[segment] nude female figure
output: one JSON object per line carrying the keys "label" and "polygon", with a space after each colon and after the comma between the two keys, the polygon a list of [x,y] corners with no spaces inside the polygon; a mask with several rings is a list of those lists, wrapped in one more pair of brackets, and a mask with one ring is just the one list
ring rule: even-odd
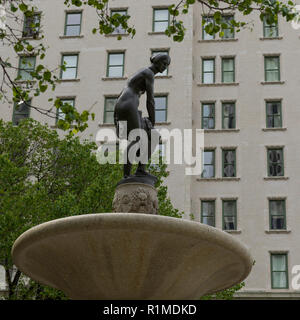
{"label": "nude female figure", "polygon": [[[129,136],[130,131],[134,129],[143,129],[147,131],[148,137],[148,142],[149,142],[149,135],[155,124],[155,107],[153,87],[155,74],[164,71],[171,62],[169,55],[162,53],[160,53],[150,58],[151,63],[150,67],[141,69],[128,80],[127,85],[123,90],[117,100],[114,113],[114,121],[117,128],[117,134],[119,138],[119,130],[118,121],[127,121],[127,136]],[[142,118],[141,113],[138,109],[140,96],[146,92],[147,97],[146,104],[148,114],[148,118]],[[128,158],[128,154],[131,147],[139,141],[137,140],[130,142],[126,150],[127,163],[124,164],[124,178],[130,177],[130,174],[132,165]],[[135,176],[148,175],[145,169],[146,164],[139,163]],[[151,152],[150,143],[148,145],[148,160],[151,156]]]}

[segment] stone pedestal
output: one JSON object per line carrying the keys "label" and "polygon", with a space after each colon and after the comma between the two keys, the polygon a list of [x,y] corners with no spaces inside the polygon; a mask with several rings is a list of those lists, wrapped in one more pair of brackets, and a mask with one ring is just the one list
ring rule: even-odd
{"label": "stone pedestal", "polygon": [[126,213],[137,213],[158,214],[158,205],[157,190],[149,184],[137,183],[127,183],[118,185],[116,189],[115,194],[113,201],[113,212]]}

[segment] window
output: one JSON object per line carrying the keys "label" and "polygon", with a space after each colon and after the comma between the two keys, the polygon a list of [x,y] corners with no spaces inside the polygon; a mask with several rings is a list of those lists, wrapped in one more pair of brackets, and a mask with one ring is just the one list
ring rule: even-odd
{"label": "window", "polygon": [[269,25],[266,19],[267,18],[264,18],[263,23],[263,36],[266,38],[271,38],[278,37],[278,22],[270,24]]}
{"label": "window", "polygon": [[230,28],[231,24],[231,22],[234,18],[234,16],[227,16],[227,15],[222,17],[223,23],[227,23],[225,24],[229,25],[228,28],[223,30],[224,34],[222,38],[225,39],[233,39],[234,37],[234,30],[233,32]]}
{"label": "window", "polygon": [[117,97],[105,97],[104,115],[104,123],[113,124],[114,122],[114,110],[117,99]]}
{"label": "window", "polygon": [[166,9],[153,9],[153,32],[165,32],[165,31],[169,26],[169,11],[166,7]]}
{"label": "window", "polygon": [[279,56],[265,56],[265,81],[268,82],[273,82],[280,81],[280,63]]}
{"label": "window", "polygon": [[201,223],[214,227],[215,227],[215,202],[214,200],[210,200],[208,201],[201,201]]}
{"label": "window", "polygon": [[225,83],[230,83],[235,82],[235,67],[234,58],[222,58],[222,82]]}
{"label": "window", "polygon": [[18,77],[20,77],[20,80],[32,80],[33,78],[31,74],[30,73],[35,71],[36,57],[34,56],[21,56],[19,62]]}
{"label": "window", "polygon": [[30,113],[30,109],[29,105],[31,104],[31,100],[26,101],[28,102],[15,103],[14,106],[12,121],[13,125],[18,125],[21,120],[24,119],[29,118]]}
{"label": "window", "polygon": [[[111,16],[118,15],[124,16],[127,15],[127,10],[111,10]],[[111,33],[114,34],[124,34],[125,32],[125,31],[122,26],[122,25],[117,26],[119,27],[113,26],[111,27],[115,28],[113,32]]]}
{"label": "window", "polygon": [[108,56],[107,77],[123,77],[124,73],[124,52],[119,52],[117,53],[109,53]]}
{"label": "window", "polygon": [[224,151],[223,149],[223,177],[235,177],[236,175],[236,150],[229,150],[225,149]]}
{"label": "window", "polygon": [[284,174],[284,167],[283,152],[283,148],[274,149],[272,148],[268,148],[267,152],[268,160],[268,176],[283,176]]}
{"label": "window", "polygon": [[214,129],[215,127],[215,104],[213,103],[203,103],[202,106],[202,129]]}
{"label": "window", "polygon": [[202,83],[214,83],[215,81],[215,60],[214,58],[212,59],[203,59],[202,62]]}
{"label": "window", "polygon": [[272,289],[288,289],[289,285],[288,284],[288,267],[287,254],[285,253],[279,254],[271,253],[271,285]]}
{"label": "window", "polygon": [[62,58],[62,66],[65,66],[65,70],[61,70],[61,79],[76,79],[77,77],[78,58],[78,54],[75,54],[71,55],[63,55]]}
{"label": "window", "polygon": [[236,230],[237,228],[237,213],[236,200],[223,200],[223,230]]}
{"label": "window", "polygon": [[154,169],[158,169],[159,168],[159,164],[164,163],[165,163],[166,155],[166,147],[164,143],[160,142],[159,143],[156,147],[152,155],[151,156],[151,162],[150,167]]}
{"label": "window", "polygon": [[36,38],[37,37],[39,33],[40,25],[41,14],[38,13],[31,16],[25,16],[24,19],[24,24],[22,37]]}
{"label": "window", "polygon": [[278,128],[282,127],[282,114],[281,101],[270,101],[266,102],[266,127],[269,128]]}
{"label": "window", "polygon": [[[152,56],[154,56],[161,53],[169,55],[169,52],[167,50],[163,51],[156,50],[152,50]],[[167,76],[168,74],[168,67],[167,67],[164,72],[160,73],[158,73],[154,76]]]}
{"label": "window", "polygon": [[202,178],[213,178],[215,175],[215,151],[213,150],[204,150],[203,155],[203,165]]}
{"label": "window", "polygon": [[159,123],[160,122],[166,122],[167,120],[167,96],[156,96],[155,98],[154,96],[155,104],[155,121]]}
{"label": "window", "polygon": [[235,106],[235,103],[233,102],[226,102],[222,103],[222,128],[225,129],[234,129],[236,126]]}
{"label": "window", "polygon": [[[75,99],[73,98],[69,98],[67,99],[60,99],[62,106],[66,104],[71,105],[73,108],[75,104]],[[59,120],[65,120],[65,113],[62,112],[60,108],[57,109],[56,118],[56,125]]]}
{"label": "window", "polygon": [[67,36],[79,36],[81,32],[81,28],[82,12],[70,12],[72,13],[67,12],[66,15],[65,26],[64,35]]}
{"label": "window", "polygon": [[205,31],[205,27],[210,23],[214,23],[214,21],[213,17],[203,16],[202,25],[202,39],[205,40],[211,40],[215,39],[215,35],[211,35]]}
{"label": "window", "polygon": [[285,200],[269,200],[269,212],[270,226],[270,230],[275,230],[286,229],[286,211]]}

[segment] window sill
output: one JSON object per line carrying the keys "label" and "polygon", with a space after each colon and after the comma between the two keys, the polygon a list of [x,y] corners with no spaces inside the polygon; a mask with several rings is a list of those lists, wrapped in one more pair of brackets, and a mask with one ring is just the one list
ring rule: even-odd
{"label": "window sill", "polygon": [[173,77],[170,75],[164,75],[162,76],[155,76],[155,79],[169,79]]}
{"label": "window sill", "polygon": [[58,83],[63,82],[78,82],[81,80],[78,78],[74,79],[60,79],[59,78]]}
{"label": "window sill", "polygon": [[125,77],[102,77],[102,80],[104,81],[108,81],[121,80],[125,80],[129,78]]}
{"label": "window sill", "polygon": [[236,38],[231,38],[229,39],[218,39],[204,40],[202,39],[198,40],[198,43],[208,43],[223,42],[235,42],[239,40]]}
{"label": "window sill", "polygon": [[268,132],[269,131],[285,131],[288,129],[284,127],[279,127],[277,128],[262,128],[262,131]]}
{"label": "window sill", "polygon": [[261,37],[258,39],[263,40],[281,40],[284,38],[282,36],[278,36],[276,37]]}
{"label": "window sill", "polygon": [[241,230],[222,230],[224,231],[231,234],[241,234]]}
{"label": "window sill", "polygon": [[262,81],[261,84],[264,85],[281,85],[285,83],[285,81],[276,81],[272,82]]}
{"label": "window sill", "polygon": [[[60,128],[56,125],[50,125],[50,129],[51,128],[53,129],[64,130]],[[69,129],[75,128],[74,124],[73,126],[72,124]]]}
{"label": "window sill", "polygon": [[118,33],[114,34],[106,34],[105,37],[117,37],[119,36],[124,37],[122,36],[126,37],[129,36],[129,33]]}
{"label": "window sill", "polygon": [[63,35],[58,37],[61,39],[75,39],[82,38],[85,36],[83,35],[75,35],[73,36]]}
{"label": "window sill", "polygon": [[41,40],[44,38],[41,36],[35,37],[31,36],[33,37],[22,37],[21,40]]}
{"label": "window sill", "polygon": [[225,133],[234,132],[238,132],[241,130],[239,129],[204,129],[204,133]]}
{"label": "window sill", "polygon": [[38,81],[34,80],[25,80],[19,79],[21,80],[15,80],[16,83],[21,84],[31,84],[32,85],[36,83]]}
{"label": "window sill", "polygon": [[219,178],[198,178],[197,181],[206,181],[204,182],[211,181],[217,182],[224,181],[240,181],[240,177],[223,177]]}
{"label": "window sill", "polygon": [[273,177],[264,177],[264,180],[288,180],[289,178],[290,177],[280,176],[275,176]]}
{"label": "window sill", "polygon": [[278,229],[274,230],[265,230],[265,233],[268,234],[287,234],[291,233],[291,230],[283,229]]}
{"label": "window sill", "polygon": [[148,32],[148,35],[166,35],[166,33],[164,32],[157,32],[151,31],[153,32]]}
{"label": "window sill", "polygon": [[[98,123],[98,126],[101,127],[115,127],[114,123]],[[156,125],[154,126],[162,126],[169,125],[172,123],[170,122],[159,122],[154,124]]]}
{"label": "window sill", "polygon": [[240,84],[238,83],[234,82],[232,83],[197,83],[197,86],[204,87],[213,87],[228,86],[237,86]]}

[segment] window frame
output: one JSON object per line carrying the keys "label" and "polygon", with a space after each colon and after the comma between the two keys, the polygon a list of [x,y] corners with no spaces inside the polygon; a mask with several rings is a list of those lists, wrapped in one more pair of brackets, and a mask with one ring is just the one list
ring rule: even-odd
{"label": "window frame", "polygon": [[[156,102],[155,105],[155,122],[158,123],[163,123],[167,122],[168,116],[168,94],[159,94],[159,93],[154,95],[154,101],[155,99],[155,98],[159,98],[164,97],[166,102],[166,108],[164,109],[157,109],[156,106]],[[164,111],[165,109],[165,121],[157,121],[156,112],[157,111]]]}
{"label": "window frame", "polygon": [[[64,35],[64,36],[69,37],[77,37],[81,35],[82,23],[82,15],[83,11],[66,11],[65,18]],[[76,14],[80,14],[79,34],[77,35],[67,35],[66,33],[68,25],[69,26],[78,26],[78,24],[75,24],[67,25],[68,15],[71,14],[69,15]]]}
{"label": "window frame", "polygon": [[[287,229],[286,224],[286,199],[269,199],[269,230],[285,230]],[[283,202],[283,213],[281,214],[272,214],[271,211],[271,203],[272,201],[276,202],[280,201]],[[284,223],[283,228],[279,229],[276,229],[272,228],[272,216],[282,216],[284,220]]]}
{"label": "window frame", "polygon": [[[16,111],[17,102],[14,103],[12,118],[12,124],[15,126],[19,125],[17,124],[16,124],[14,119],[16,114],[17,114]],[[28,116],[25,118],[24,119],[30,118],[31,110],[31,108],[28,108]],[[27,102],[27,104],[31,105],[32,101],[31,97]]]}
{"label": "window frame", "polygon": [[[20,74],[20,72],[21,70],[28,73],[30,79],[25,79],[21,78],[18,80],[23,81],[33,81],[33,77],[31,76],[30,72],[34,72],[35,71],[36,61],[36,56],[32,55],[33,56],[27,55],[21,55],[19,56],[18,73],[18,77],[22,76]],[[23,58],[34,58],[34,65],[29,69],[25,69],[21,68]],[[30,70],[29,72],[25,70]]]}
{"label": "window frame", "polygon": [[[23,29],[22,32],[22,38],[37,38],[39,35],[41,25],[41,12],[37,12],[33,14],[33,18],[34,17],[38,16],[39,17],[38,22],[39,26],[37,31],[32,33],[31,35],[25,34],[26,28],[26,23],[28,18],[32,18],[24,15]],[[30,30],[33,30],[31,29],[33,28],[29,27]]]}
{"label": "window frame", "polygon": [[[277,22],[275,25],[271,25],[267,24],[266,18],[264,16],[263,23],[263,37],[266,38],[276,38],[280,35],[279,34],[278,19]],[[269,30],[272,28],[275,28],[276,32],[276,35],[272,36],[266,36],[266,29],[270,29]]]}
{"label": "window frame", "polygon": [[62,53],[61,60],[61,66],[65,65],[64,64],[64,57],[67,56],[76,56],[77,58],[76,63],[76,67],[67,67],[67,65],[66,64],[66,69],[71,68],[73,69],[76,68],[76,73],[74,78],[62,78],[64,72],[68,70],[63,71],[61,68],[60,73],[60,80],[72,80],[77,79],[78,75],[78,71],[79,57],[79,53]]}
{"label": "window frame", "polygon": [[[212,130],[216,128],[216,124],[215,107],[215,102],[202,102],[201,105],[201,126],[203,130]],[[206,106],[207,105],[211,105],[213,109],[213,118],[214,124],[213,128],[204,128],[204,120],[207,119],[211,119],[211,117],[205,117],[204,114],[204,106]]]}
{"label": "window frame", "polygon": [[[122,8],[117,9],[119,8],[111,8],[110,13],[110,17],[112,17],[112,15],[116,13],[125,12],[124,15],[128,15],[128,8],[120,9]],[[110,34],[117,35],[122,35],[127,34],[123,28],[124,33],[123,31],[122,33],[117,32],[113,32]],[[116,28],[118,28],[121,27],[122,29],[122,26],[120,24],[120,26]],[[117,29],[113,30],[116,31],[116,30]]]}
{"label": "window frame", "polygon": [[[231,101],[225,102],[227,101],[222,101],[222,129],[227,130],[237,129],[236,128],[236,101]],[[234,124],[233,128],[225,128],[225,121],[224,121],[225,119],[225,114],[224,109],[226,104],[232,104],[233,106],[234,111],[233,115],[234,113],[234,118],[233,122]],[[226,118],[230,118],[228,117],[227,117]]]}
{"label": "window frame", "polygon": [[[213,219],[213,225],[209,225],[209,226],[216,227],[216,201],[214,200],[201,200],[201,207],[200,222],[204,224],[203,219],[205,217],[212,217]],[[213,216],[208,215],[204,215],[203,212],[203,208],[204,210],[203,205],[205,203],[209,203],[213,204]],[[207,223],[206,225],[208,225]]]}
{"label": "window frame", "polygon": [[[237,159],[236,153],[236,148],[222,148],[222,178],[234,178],[236,177],[237,165],[236,159]],[[225,152],[229,152],[227,151],[233,151],[234,153],[234,174],[233,176],[227,177],[224,175],[225,165]]]}
{"label": "window frame", "polygon": [[[287,252],[283,253],[285,252],[280,253],[272,252],[270,254],[270,260],[271,278],[271,289],[289,289],[289,282],[288,265],[288,254]],[[285,256],[285,271],[274,271],[273,268],[273,261],[272,256],[276,256],[274,255],[281,255]],[[286,286],[284,287],[275,287],[274,284],[274,278],[273,273],[276,272],[284,272],[286,277]]]}
{"label": "window frame", "polygon": [[[227,231],[237,230],[237,200],[235,199],[222,199],[222,230]],[[233,229],[225,229],[225,223],[224,206],[225,202],[231,202],[235,203],[233,216],[231,217],[234,217],[235,228]]]}
{"label": "window frame", "polygon": [[[62,105],[66,103],[67,102],[62,102],[65,101],[73,101],[73,106],[75,109],[75,99],[77,98],[73,97],[59,97],[59,98],[62,103]],[[58,108],[57,107],[56,112],[55,124],[57,127],[57,124],[60,119],[59,118],[59,113],[61,112],[58,112],[62,109]],[[64,118],[63,120],[65,120]]]}
{"label": "window frame", "polygon": [[160,9],[160,11],[165,10],[168,12],[168,25],[167,29],[170,25],[170,13],[168,9],[168,7],[162,8],[161,6],[160,8],[154,7],[153,9],[152,26],[152,32],[155,33],[164,33],[164,31],[155,31],[155,22],[164,22],[167,20],[160,20],[156,21],[155,18],[155,11],[159,11]]}
{"label": "window frame", "polygon": [[[284,167],[284,147],[267,147],[267,162],[268,170],[267,168],[268,176],[269,177],[284,177],[285,172]],[[272,150],[281,150],[282,152],[282,162],[280,163],[282,166],[282,175],[278,175],[274,176],[275,175],[270,175],[270,164],[269,155],[269,151],[271,151]]]}
{"label": "window frame", "polygon": [[[282,101],[280,100],[266,100],[266,128],[282,128],[283,124],[282,117]],[[275,126],[272,127],[268,126],[268,117],[269,119],[268,110],[268,104],[271,103],[279,103],[279,107],[280,113],[279,115],[280,119],[280,126],[275,127]],[[271,115],[273,118],[273,123],[274,121],[274,117],[276,116],[272,115]]]}
{"label": "window frame", "polygon": [[[221,64],[222,76],[222,83],[235,83],[236,79],[235,74],[235,57],[223,57],[221,58],[222,60]],[[233,70],[231,71],[224,71],[224,61],[226,60],[233,60]],[[233,73],[233,80],[230,82],[225,82],[224,79],[224,73],[227,72]]]}
{"label": "window frame", "polygon": [[[205,84],[214,84],[216,80],[215,77],[216,79],[216,73],[215,62],[215,58],[202,58],[202,83]],[[211,60],[213,61],[213,82],[204,82],[204,74],[208,73],[211,74],[212,72],[206,71],[205,73],[204,69],[204,65],[205,61],[211,61]]]}
{"label": "window frame", "polygon": [[[228,27],[228,29],[227,29],[223,30],[226,31],[230,32],[230,34],[232,34],[232,37],[225,37],[225,33],[224,31],[224,36],[220,38],[223,39],[235,39],[235,27],[232,33]],[[234,15],[229,14],[231,15],[226,14],[228,15],[222,15],[222,21],[225,17],[225,19],[228,18],[233,18],[230,20],[234,20]]]}
{"label": "window frame", "polygon": [[[215,34],[213,35],[209,35],[207,32],[206,34],[205,27],[206,19],[213,19],[213,16],[206,15],[202,15],[202,40],[206,41],[210,41],[215,40]],[[205,39],[205,35],[207,35],[214,38],[211,39]],[[203,22],[203,21],[205,21],[204,25]]]}
{"label": "window frame", "polygon": [[[281,80],[281,73],[280,68],[281,70],[280,63],[280,55],[265,55],[264,58],[264,68],[265,78],[265,82],[280,82]],[[266,60],[269,58],[277,58],[278,62],[278,69],[273,69],[267,70],[266,65]],[[267,72],[269,71],[273,71],[276,70],[278,71],[278,80],[276,80],[272,81],[267,79]]]}
{"label": "window frame", "polygon": [[[109,78],[122,78],[124,77],[125,63],[125,51],[108,51],[107,58],[107,64],[106,77]],[[113,65],[114,67],[118,67],[122,66],[122,75],[120,76],[115,77],[109,76],[109,69],[111,66],[109,65],[110,55],[114,55],[115,54],[122,54],[123,56],[123,64],[121,65]]]}
{"label": "window frame", "polygon": [[[211,179],[215,178],[216,174],[216,151],[217,150],[208,148],[203,150],[203,163],[202,165],[203,169],[201,174],[201,178],[204,179]],[[213,167],[213,176],[211,177],[204,177],[203,174],[204,169],[205,165],[208,165]],[[205,164],[204,161],[204,153],[206,152],[212,152],[213,154],[213,160],[212,164]]]}
{"label": "window frame", "polygon": [[113,113],[114,115],[114,110],[112,111],[108,111],[107,108],[107,101],[110,99],[115,99],[115,103],[117,101],[118,97],[119,96],[105,96],[104,99],[104,103],[103,120],[103,124],[114,124],[114,120],[113,122],[107,122],[107,113]]}

